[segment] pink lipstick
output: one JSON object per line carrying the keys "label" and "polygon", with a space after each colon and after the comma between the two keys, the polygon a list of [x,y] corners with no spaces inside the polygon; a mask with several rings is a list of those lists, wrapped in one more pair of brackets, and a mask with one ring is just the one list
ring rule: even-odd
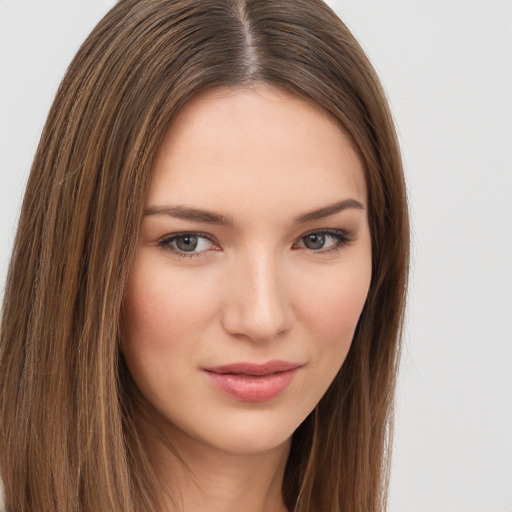
{"label": "pink lipstick", "polygon": [[290,384],[301,364],[275,360],[264,364],[248,363],[244,362],[215,367],[204,368],[205,372],[215,386],[232,398],[247,402],[262,402],[270,400],[282,392]]}

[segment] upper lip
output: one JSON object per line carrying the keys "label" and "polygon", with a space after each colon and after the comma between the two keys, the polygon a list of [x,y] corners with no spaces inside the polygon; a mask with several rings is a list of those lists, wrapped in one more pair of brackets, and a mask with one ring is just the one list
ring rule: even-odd
{"label": "upper lip", "polygon": [[281,372],[289,371],[298,368],[303,365],[296,363],[278,360],[274,360],[266,363],[260,364],[248,362],[240,362],[221,366],[209,367],[204,368],[205,371],[220,374],[239,374],[257,376],[263,376]]}

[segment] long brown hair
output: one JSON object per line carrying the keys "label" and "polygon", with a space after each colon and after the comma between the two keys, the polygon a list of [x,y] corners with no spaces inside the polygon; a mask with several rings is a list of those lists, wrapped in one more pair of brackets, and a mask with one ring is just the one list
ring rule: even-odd
{"label": "long brown hair", "polygon": [[377,512],[385,509],[393,400],[407,280],[409,239],[406,197],[399,150],[391,116],[380,83],[360,46],[337,16],[319,0],[122,0],[106,15],[83,44],[66,73],[48,117],[34,161],[25,196],[7,282],[1,328],[0,377],[0,462],[8,511],[90,511],[134,512],[157,510],[155,494],[140,462],[146,460],[133,422],[134,412],[119,351],[120,319],[125,284],[136,251],[140,221],[154,158],[165,131],[182,106],[196,93],[215,86],[244,87],[266,82],[313,102],[330,114],[351,138],[365,165],[373,257],[373,275],[369,293],[347,360],[323,399],[294,434],[283,485],[284,500],[291,512]]}

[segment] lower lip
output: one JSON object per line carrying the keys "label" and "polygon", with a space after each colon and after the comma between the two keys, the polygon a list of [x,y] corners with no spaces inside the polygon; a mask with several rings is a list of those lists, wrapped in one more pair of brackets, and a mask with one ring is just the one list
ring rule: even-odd
{"label": "lower lip", "polygon": [[298,368],[294,368],[286,371],[260,376],[254,376],[238,374],[222,374],[206,371],[206,373],[215,386],[232,398],[246,402],[264,402],[270,400],[278,395],[288,387],[297,372]]}

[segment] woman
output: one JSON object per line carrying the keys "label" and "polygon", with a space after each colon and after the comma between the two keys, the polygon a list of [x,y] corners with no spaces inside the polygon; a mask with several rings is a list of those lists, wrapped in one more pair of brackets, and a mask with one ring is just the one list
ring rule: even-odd
{"label": "woman", "polygon": [[407,278],[408,220],[400,156],[391,118],[379,82],[361,49],[340,20],[321,1],[203,1],[122,0],[99,23],[73,60],[54,101],[34,162],[25,197],[4,300],[0,364],[1,464],[7,510],[124,511],[158,510],[335,511],[384,510],[392,407]]}

